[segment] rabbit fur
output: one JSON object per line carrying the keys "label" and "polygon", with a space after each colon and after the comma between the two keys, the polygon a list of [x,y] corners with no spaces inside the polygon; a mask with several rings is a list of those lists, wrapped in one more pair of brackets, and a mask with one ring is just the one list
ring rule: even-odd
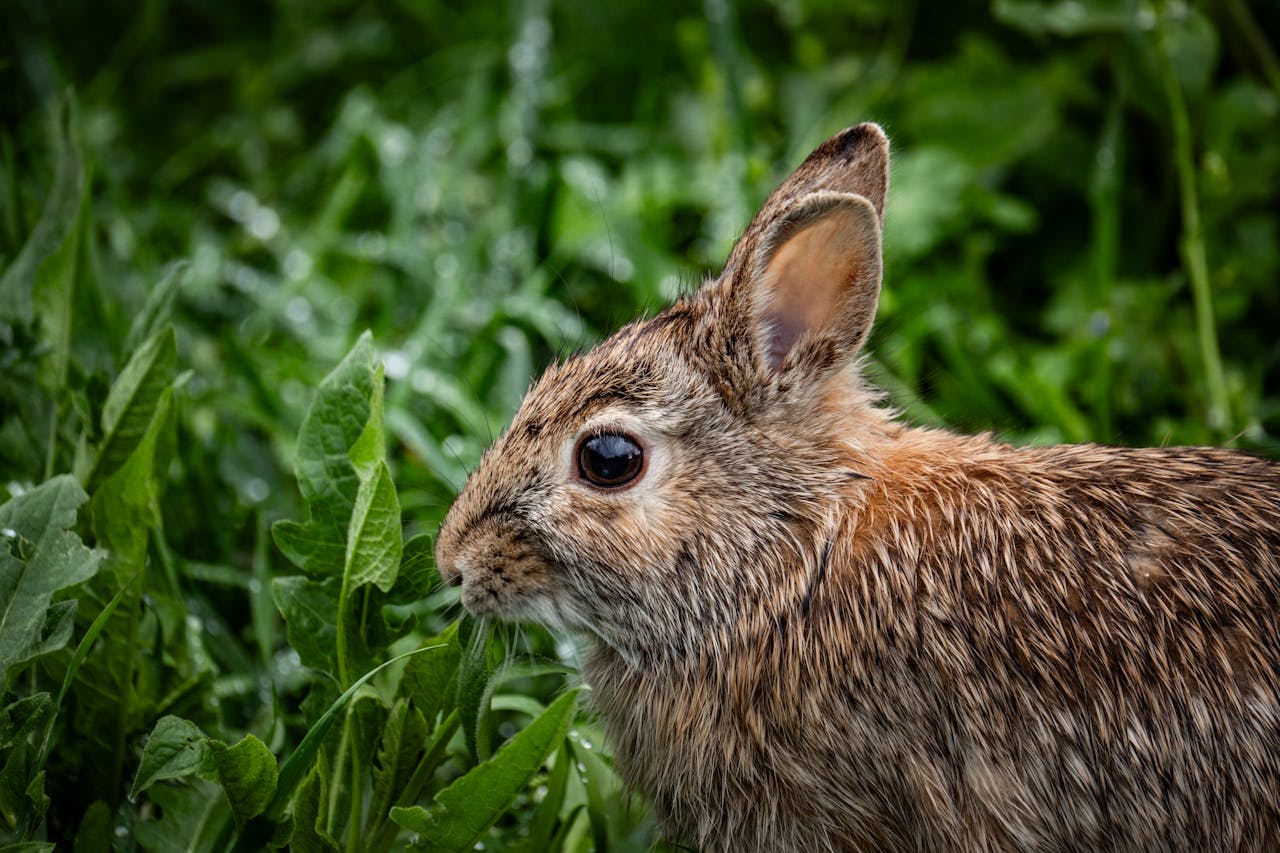
{"label": "rabbit fur", "polygon": [[[552,368],[531,388],[508,431],[489,449],[448,514],[437,541],[437,566],[473,613],[587,634],[594,642],[584,672],[626,781],[645,794],[668,838],[709,851],[1280,850],[1280,465],[1238,452],[1205,448],[1023,447],[899,423],[860,376],[858,353],[871,327],[881,280],[880,224],[888,186],[888,141],[879,127],[862,123],[826,141],[772,194],[734,248],[722,274],[655,317],[628,325],[599,346]],[[574,453],[581,438],[602,433],[631,435],[644,452],[644,471],[626,487],[602,490],[583,480]]]}

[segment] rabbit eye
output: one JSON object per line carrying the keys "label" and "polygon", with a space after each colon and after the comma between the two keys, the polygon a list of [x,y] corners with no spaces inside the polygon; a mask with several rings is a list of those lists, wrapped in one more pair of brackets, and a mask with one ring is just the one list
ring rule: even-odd
{"label": "rabbit eye", "polygon": [[588,437],[579,444],[577,455],[578,466],[581,477],[592,485],[604,488],[614,488],[628,484],[639,476],[644,466],[643,451],[637,442],[628,436],[616,433],[604,433]]}

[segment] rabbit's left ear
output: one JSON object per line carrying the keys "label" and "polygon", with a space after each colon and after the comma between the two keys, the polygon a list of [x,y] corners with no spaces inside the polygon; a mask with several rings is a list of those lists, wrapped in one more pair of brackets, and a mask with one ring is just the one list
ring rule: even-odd
{"label": "rabbit's left ear", "polygon": [[716,310],[709,317],[705,351],[727,401],[736,407],[763,403],[776,389],[811,386],[846,366],[865,342],[874,318],[881,281],[881,218],[888,186],[889,142],[878,125],[864,124],[845,130],[823,143],[770,195],[735,246],[721,275],[703,288]]}
{"label": "rabbit's left ear", "polygon": [[863,123],[844,130],[823,142],[770,194],[733,248],[720,279],[736,279],[752,255],[757,253],[758,240],[798,201],[816,192],[850,193],[862,196],[872,204],[878,217],[883,221],[889,182],[889,141],[883,130],[875,123]]}
{"label": "rabbit's left ear", "polygon": [[865,197],[850,193],[816,192],[802,198],[766,229],[754,254],[731,291],[736,310],[745,312],[757,363],[773,374],[796,370],[821,374],[840,366],[858,352],[870,332],[876,309],[882,276],[880,227],[875,208]]}

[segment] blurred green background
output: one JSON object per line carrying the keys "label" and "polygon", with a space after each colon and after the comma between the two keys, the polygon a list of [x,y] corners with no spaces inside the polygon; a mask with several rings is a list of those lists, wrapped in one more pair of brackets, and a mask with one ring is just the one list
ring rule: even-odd
{"label": "blurred green background", "polygon": [[251,2],[4,0],[0,15],[0,269],[16,259],[56,186],[60,146],[72,145],[85,164],[72,361],[52,446],[46,433],[53,390],[39,367],[49,342],[9,330],[0,342],[0,482],[29,484],[66,469],[121,365],[130,322],[171,264],[184,261],[175,317],[182,385],[164,509],[165,547],[179,566],[187,605],[222,633],[183,710],[214,728],[241,729],[273,701],[297,689],[269,665],[284,640],[251,621],[251,565],[268,575],[288,571],[264,533],[269,521],[301,513],[292,471],[294,438],[316,384],[368,327],[387,371],[387,433],[404,516],[411,532],[432,532],[469,469],[543,365],[662,305],[716,270],[758,202],[818,141],[857,121],[878,120],[893,139],[885,288],[870,348],[873,376],[912,422],[993,431],[1014,441],[1227,445],[1277,455],[1280,439],[1280,4],[1268,1],[965,0],[594,3],[582,0],[449,3],[420,0]]}

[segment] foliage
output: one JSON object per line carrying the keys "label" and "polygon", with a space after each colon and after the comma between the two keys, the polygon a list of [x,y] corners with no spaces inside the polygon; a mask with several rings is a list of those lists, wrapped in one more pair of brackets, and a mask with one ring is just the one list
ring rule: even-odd
{"label": "foliage", "polygon": [[1275,455],[1280,449],[1280,72],[1274,52],[1280,7],[1257,0],[993,0],[989,3],[775,0],[746,4],[439,3],[434,0],[99,4],[0,4],[0,484],[0,842],[121,850],[212,849],[286,843],[296,850],[439,848],[646,850],[653,838],[641,805],[621,792],[592,721],[575,710],[575,648],[532,627],[504,637],[458,617],[456,591],[437,585],[429,538],[465,475],[544,363],[663,303],[713,269],[778,175],[834,130],[866,118],[885,124],[896,149],[886,228],[887,272],[869,370],[912,421],[998,431],[1010,440],[1226,444]]}

